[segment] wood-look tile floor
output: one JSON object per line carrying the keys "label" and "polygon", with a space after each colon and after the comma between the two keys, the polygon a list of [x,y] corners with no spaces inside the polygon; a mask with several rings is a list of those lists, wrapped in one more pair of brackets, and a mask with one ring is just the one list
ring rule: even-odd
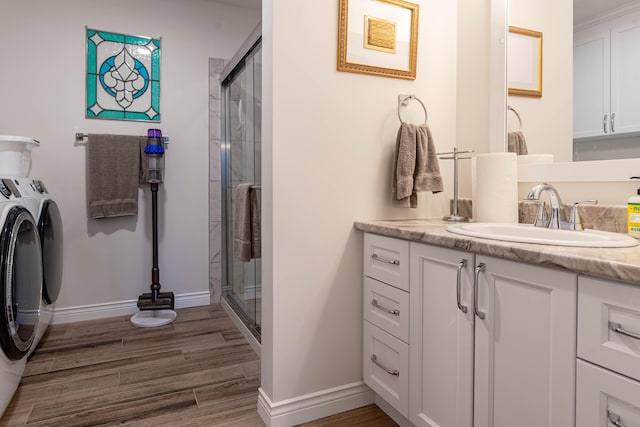
{"label": "wood-look tile floor", "polygon": [[[84,426],[182,426],[187,427],[216,426],[241,427],[264,426],[256,411],[260,372],[260,360],[220,306],[214,305],[177,310],[179,318],[172,324],[157,328],[137,328],[130,325],[129,316],[51,326],[37,349],[29,359],[22,381],[12,401],[0,420],[0,426],[52,426],[61,427]],[[305,424],[305,426],[396,426],[377,406],[372,405]]]}

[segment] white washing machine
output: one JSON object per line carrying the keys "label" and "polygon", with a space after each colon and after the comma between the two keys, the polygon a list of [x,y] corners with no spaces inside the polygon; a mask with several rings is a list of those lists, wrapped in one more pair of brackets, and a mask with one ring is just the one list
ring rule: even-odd
{"label": "white washing machine", "polygon": [[[41,242],[37,223],[34,217],[38,204],[36,198],[31,193],[27,178],[0,178],[0,303],[0,408],[1,414],[10,401],[19,383],[25,367],[27,356],[35,345],[40,326],[43,274]],[[26,197],[21,194],[24,190]]]}
{"label": "white washing machine", "polygon": [[[37,223],[41,246],[43,279],[42,284],[42,294],[40,320],[32,352],[51,322],[56,301],[60,293],[62,282],[63,260],[62,256],[63,246],[63,236],[62,221],[60,211],[56,203],[52,198],[44,184],[41,180],[28,178],[30,179],[18,179],[21,184],[26,180],[29,189],[28,193],[33,194],[36,204],[33,215]],[[27,206],[33,205],[29,200],[24,200]]]}

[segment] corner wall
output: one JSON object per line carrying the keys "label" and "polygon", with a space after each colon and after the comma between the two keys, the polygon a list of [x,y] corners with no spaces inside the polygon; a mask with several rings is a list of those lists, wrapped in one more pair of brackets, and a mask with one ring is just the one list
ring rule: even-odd
{"label": "corner wall", "polygon": [[421,0],[420,7],[417,78],[412,81],[336,71],[338,10],[337,2],[308,2],[265,0],[263,6],[264,115],[263,120],[263,284],[262,391],[275,405],[362,381],[362,234],[353,229],[353,222],[360,219],[433,217],[448,213],[448,201],[452,194],[452,165],[440,161],[446,191],[437,195],[427,194],[421,197],[418,210],[390,208],[392,154],[399,123],[397,113],[397,94],[415,94],[426,104],[437,151],[450,151],[456,143],[456,98],[457,3],[446,0]]}

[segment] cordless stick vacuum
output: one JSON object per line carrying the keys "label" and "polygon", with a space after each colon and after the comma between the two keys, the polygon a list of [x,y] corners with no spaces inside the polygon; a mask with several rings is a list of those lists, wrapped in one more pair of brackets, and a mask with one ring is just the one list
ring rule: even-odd
{"label": "cordless stick vacuum", "polygon": [[132,324],[139,327],[153,327],[165,325],[170,323],[177,317],[174,308],[174,292],[160,292],[161,286],[159,279],[158,256],[158,215],[157,196],[159,183],[163,182],[164,158],[164,148],[162,134],[159,129],[148,129],[148,142],[144,149],[147,160],[147,181],[150,185],[152,196],[152,236],[153,258],[151,292],[140,295],[136,306],[142,311],[131,318]]}

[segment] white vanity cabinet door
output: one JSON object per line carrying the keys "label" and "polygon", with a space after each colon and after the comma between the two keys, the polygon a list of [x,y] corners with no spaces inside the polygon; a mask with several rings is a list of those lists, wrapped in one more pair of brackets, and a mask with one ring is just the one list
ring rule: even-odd
{"label": "white vanity cabinet door", "polygon": [[[578,357],[636,379],[640,381],[640,287],[613,281],[585,276],[580,276],[579,280],[578,307]],[[624,335],[625,331],[631,334]],[[614,331],[617,327],[619,332]]]}
{"label": "white vanity cabinet door", "polygon": [[408,414],[409,370],[408,345],[400,340],[364,320],[363,372],[364,382],[376,393],[406,418]]}
{"label": "white vanity cabinet door", "polygon": [[573,122],[573,137],[577,138],[607,135],[610,131],[610,32],[608,28],[606,30],[598,29],[586,30],[575,34],[573,53],[573,95],[574,99]]}
{"label": "white vanity cabinet door", "polygon": [[381,328],[405,342],[409,343],[409,293],[365,276],[364,285],[364,301],[363,303],[364,319]]}
{"label": "white vanity cabinet door", "polygon": [[484,266],[484,271],[478,272],[478,314],[475,320],[475,366],[474,427],[566,427],[575,425],[575,374],[577,274],[569,272],[483,256],[476,256],[476,266]]}
{"label": "white vanity cabinet door", "polygon": [[636,381],[594,365],[578,360],[577,369],[576,425],[580,427],[611,427],[616,422],[623,427],[640,427],[640,382]]}
{"label": "white vanity cabinet door", "polygon": [[[474,255],[470,253],[411,242],[410,283],[410,366],[411,370],[410,387],[409,420],[417,426],[472,427],[473,371],[473,299],[472,286]],[[466,307],[466,313],[458,308],[457,287],[458,271],[460,271],[460,305]]]}
{"label": "white vanity cabinet door", "polygon": [[408,291],[409,275],[409,242],[407,241],[367,233],[364,237],[364,271],[365,275],[398,288]]}

